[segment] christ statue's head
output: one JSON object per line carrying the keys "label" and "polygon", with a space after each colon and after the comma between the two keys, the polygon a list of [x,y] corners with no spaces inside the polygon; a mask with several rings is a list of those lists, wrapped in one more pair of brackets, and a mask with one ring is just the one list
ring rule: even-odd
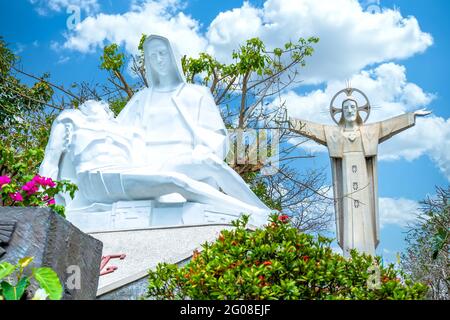
{"label": "christ statue's head", "polygon": [[357,107],[357,102],[351,99],[347,99],[343,102],[342,107],[342,109],[343,115],[346,121],[351,122],[355,121],[357,117],[358,112]]}
{"label": "christ statue's head", "polygon": [[342,117],[340,123],[343,124],[347,123],[351,124],[356,122],[358,124],[362,124],[362,120],[359,114],[358,109],[358,105],[356,101],[357,100],[352,97],[348,97],[343,101],[342,106]]}

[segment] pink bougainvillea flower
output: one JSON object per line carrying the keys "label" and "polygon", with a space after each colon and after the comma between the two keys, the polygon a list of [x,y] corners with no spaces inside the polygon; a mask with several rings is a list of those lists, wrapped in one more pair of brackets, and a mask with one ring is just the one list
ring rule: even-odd
{"label": "pink bougainvillea flower", "polygon": [[0,189],[3,185],[8,184],[12,181],[11,180],[8,176],[4,175],[6,176],[0,176]]}
{"label": "pink bougainvillea flower", "polygon": [[13,201],[20,202],[24,200],[22,194],[20,192],[17,192],[9,194],[10,197]]}
{"label": "pink bougainvillea flower", "polygon": [[278,217],[278,220],[282,222],[287,222],[289,220],[289,216],[287,215],[282,215]]}
{"label": "pink bougainvillea flower", "polygon": [[52,187],[56,186],[56,185],[51,178],[49,178],[43,177],[39,175],[35,175],[31,181],[32,181],[37,184],[43,186],[47,186]]}
{"label": "pink bougainvillea flower", "polygon": [[37,184],[42,184],[42,181],[45,179],[43,178],[39,175],[38,174],[34,176],[33,179],[30,180]]}
{"label": "pink bougainvillea flower", "polygon": [[43,178],[43,181],[41,185],[50,187],[52,188],[56,186],[56,183],[51,179],[53,178]]}
{"label": "pink bougainvillea flower", "polygon": [[56,186],[56,183],[50,178],[43,177],[39,175],[35,175],[32,179],[31,181],[38,185],[42,186],[46,187],[44,186],[52,187],[52,188]]}
{"label": "pink bougainvillea flower", "polygon": [[46,202],[48,206],[53,205],[55,204],[55,200],[54,198],[50,198],[48,195],[44,195],[46,196],[43,196],[42,201]]}
{"label": "pink bougainvillea flower", "polygon": [[23,190],[28,194],[26,195],[31,195],[36,193],[37,192],[39,188],[35,181],[32,180],[28,182],[23,186],[22,185],[22,190]]}

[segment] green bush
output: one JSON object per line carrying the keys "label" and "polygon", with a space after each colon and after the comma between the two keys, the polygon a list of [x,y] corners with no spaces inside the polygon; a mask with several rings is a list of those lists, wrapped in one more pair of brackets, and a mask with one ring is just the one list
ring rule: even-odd
{"label": "green bush", "polygon": [[266,299],[422,299],[426,292],[426,287],[419,283],[413,283],[400,271],[396,270],[392,264],[385,268],[380,262],[380,258],[357,253],[354,249],[348,259],[332,251],[330,247],[331,240],[320,236],[316,239],[310,235],[301,233],[290,225],[288,216],[272,215],[268,225],[263,228],[252,231],[246,229],[248,215],[236,221],[233,230],[223,230],[217,241],[211,244],[205,243],[201,252],[195,252],[190,262],[183,267],[164,263],[158,265],[155,271],[149,271],[149,283],[146,297],[153,299],[247,299],[251,300]]}

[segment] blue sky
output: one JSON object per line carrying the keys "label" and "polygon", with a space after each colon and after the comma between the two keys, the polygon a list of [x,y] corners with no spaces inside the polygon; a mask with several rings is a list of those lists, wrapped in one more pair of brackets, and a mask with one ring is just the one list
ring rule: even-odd
{"label": "blue sky", "polygon": [[[332,92],[348,79],[366,91],[379,108],[373,110],[373,121],[425,107],[434,111],[430,119],[418,119],[419,124],[411,132],[389,142],[380,148],[379,175],[379,192],[384,208],[390,212],[382,231],[382,238],[379,253],[392,262],[395,258],[395,253],[404,247],[404,224],[397,221],[411,221],[411,208],[427,195],[433,195],[435,186],[447,186],[450,176],[450,112],[448,105],[450,76],[450,43],[448,36],[450,29],[450,2],[442,0],[429,2],[417,0],[390,0],[372,1],[340,0],[336,1],[286,0],[251,1],[247,4],[236,0],[219,1],[203,0],[180,1],[174,0],[154,1],[108,0],[25,0],[11,1],[1,0],[0,5],[0,33],[16,53],[21,56],[23,68],[35,74],[50,72],[52,81],[68,86],[76,81],[104,82],[106,74],[98,69],[101,44],[117,39],[129,53],[142,32],[167,32],[167,37],[182,37],[181,49],[193,54],[208,49],[219,57],[225,57],[241,40],[257,35],[269,44],[276,45],[291,37],[317,35],[321,38],[320,46],[302,77],[308,85],[296,88],[288,96],[292,106],[289,110],[294,116],[318,121],[309,110],[322,111]],[[311,146],[318,156],[312,160],[301,160],[297,167],[324,167],[330,173],[328,156],[323,149]],[[69,30],[65,24],[69,16],[66,10],[68,4],[81,5],[81,29]],[[378,18],[373,19],[364,14],[370,4],[378,6],[381,11]],[[135,12],[134,19],[142,19],[142,23],[131,23],[129,12]],[[112,27],[107,23],[115,17],[120,20]],[[270,31],[284,25],[277,34]]]}

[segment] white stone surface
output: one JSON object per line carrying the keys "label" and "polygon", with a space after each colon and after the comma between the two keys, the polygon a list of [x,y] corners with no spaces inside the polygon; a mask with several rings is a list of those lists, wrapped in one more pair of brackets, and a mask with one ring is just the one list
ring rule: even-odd
{"label": "white stone surface", "polygon": [[[330,112],[338,126],[324,125],[292,118],[288,121],[292,130],[317,142],[328,147],[332,168],[336,219],[337,239],[346,256],[352,248],[373,255],[380,239],[379,232],[377,170],[377,162],[378,144],[415,125],[415,116],[424,116],[430,113],[429,111],[421,110],[371,124],[364,124],[360,112],[366,112],[366,121],[370,111],[370,104],[366,96],[357,89],[349,88],[341,91],[334,97],[330,105]],[[336,108],[333,103],[337,95],[344,92],[347,94],[342,103],[341,108]],[[360,93],[366,99],[365,103],[359,106],[356,98],[351,95],[355,91]],[[341,116],[339,121],[333,117],[340,112]]]}
{"label": "white stone surface", "polygon": [[[174,226],[219,223],[229,224],[236,219],[236,212],[223,207],[190,202],[176,203],[162,203],[155,200],[149,201],[132,201],[118,202],[114,204],[112,210],[108,211],[86,212],[82,210],[66,212],[66,216],[69,221],[77,227],[87,233],[94,232],[102,232],[126,230],[133,230],[153,227]],[[250,226],[255,227],[256,225],[249,223]]]}
{"label": "white stone surface", "polygon": [[[65,204],[68,219],[83,230],[104,230],[104,225],[112,225],[112,231],[121,225],[126,229],[136,224],[149,225],[175,224],[186,213],[190,221],[219,218],[216,222],[221,222],[221,215],[205,213],[212,211],[237,217],[244,213],[251,215],[250,223],[260,226],[266,223],[270,210],[250,189],[241,177],[223,161],[228,151],[228,135],[219,111],[208,88],[186,83],[181,67],[181,61],[166,38],[151,35],[144,43],[145,66],[149,87],[135,93],[116,119],[105,102],[88,101],[76,109],[64,111],[54,121],[43,161],[40,168],[40,174],[57,180],[66,179],[78,184],[79,190],[73,200],[66,194],[56,197],[57,204]],[[164,206],[153,206],[163,202],[163,198],[174,194],[188,205],[180,209],[180,201]],[[202,204],[200,210],[187,208],[192,204]],[[135,201],[155,201],[146,207]]]}
{"label": "white stone surface", "polygon": [[114,290],[146,276],[149,269],[154,268],[159,262],[178,263],[192,256],[194,250],[201,249],[201,245],[206,242],[211,242],[217,239],[221,230],[234,228],[228,225],[205,225],[201,226],[191,226],[160,228],[156,228],[128,231],[121,231],[98,233],[91,233],[92,236],[103,242],[103,255],[126,254],[125,260],[114,259],[110,260],[108,266],[116,266],[119,268],[112,273],[101,276],[99,282],[98,296]]}

